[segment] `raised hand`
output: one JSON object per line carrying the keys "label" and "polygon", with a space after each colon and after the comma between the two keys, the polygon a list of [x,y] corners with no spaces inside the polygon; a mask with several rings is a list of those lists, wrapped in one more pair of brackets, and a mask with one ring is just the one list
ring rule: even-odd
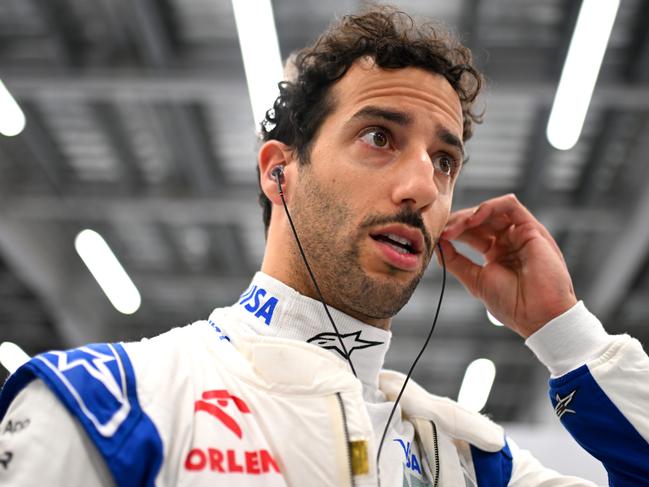
{"label": "raised hand", "polygon": [[[577,301],[568,269],[558,246],[548,231],[512,194],[485,201],[477,207],[460,210],[451,215],[440,240],[448,270],[457,277],[471,294],[481,300],[492,314],[504,324],[526,338],[552,319],[571,308]],[[483,265],[476,264],[456,250],[450,242],[454,240],[464,242],[483,255],[485,260]]]}

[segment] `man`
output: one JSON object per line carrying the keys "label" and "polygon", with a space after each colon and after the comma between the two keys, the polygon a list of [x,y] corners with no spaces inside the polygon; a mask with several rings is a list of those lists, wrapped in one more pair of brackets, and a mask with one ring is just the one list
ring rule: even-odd
{"label": "man", "polygon": [[[64,484],[77,485],[464,486],[589,486],[593,483],[549,471],[507,438],[500,427],[446,399],[432,396],[411,382],[388,429],[379,466],[375,460],[381,436],[404,376],[380,370],[390,338],[390,320],[409,299],[439,242],[448,269],[500,320],[520,334],[552,372],[551,394],[558,416],[584,448],[604,462],[614,485],[646,485],[649,479],[648,360],[640,345],[629,337],[611,337],[576,298],[561,253],[550,235],[511,194],[449,216],[453,191],[476,116],[471,109],[482,82],[467,50],[432,26],[412,26],[407,15],[378,6],[361,15],[345,17],[294,60],[297,77],[281,86],[281,94],[265,121],[258,163],[268,240],[261,270],[234,306],[215,310],[208,319],[138,343],[93,345],[66,352],[49,352],[34,359],[9,378],[1,397],[0,478],[4,485]],[[464,241],[485,255],[486,265],[478,266],[453,249],[452,240]],[[309,275],[292,230],[289,213],[316,279],[317,288]],[[336,333],[320,301],[318,287],[327,302]]]}

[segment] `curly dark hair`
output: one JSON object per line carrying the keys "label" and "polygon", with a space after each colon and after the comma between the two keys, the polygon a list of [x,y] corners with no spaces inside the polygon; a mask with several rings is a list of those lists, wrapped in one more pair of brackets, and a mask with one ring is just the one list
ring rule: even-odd
{"label": "curly dark hair", "polygon": [[[482,122],[482,115],[474,111],[474,104],[483,84],[483,77],[473,63],[471,52],[454,36],[439,24],[431,21],[418,25],[411,16],[390,6],[373,6],[357,15],[347,15],[331,25],[317,40],[314,44],[293,54],[287,62],[287,73],[292,71],[291,80],[278,83],[280,93],[261,125],[261,141],[277,140],[293,148],[302,164],[308,163],[310,146],[318,129],[326,117],[333,112],[335,103],[330,94],[330,88],[345,75],[348,70],[358,58],[369,57],[382,69],[397,69],[409,67],[418,67],[445,77],[458,95],[463,113],[463,139],[468,141],[473,131],[473,124]],[[267,232],[270,220],[272,205],[262,191],[258,197],[263,210],[263,221]]]}

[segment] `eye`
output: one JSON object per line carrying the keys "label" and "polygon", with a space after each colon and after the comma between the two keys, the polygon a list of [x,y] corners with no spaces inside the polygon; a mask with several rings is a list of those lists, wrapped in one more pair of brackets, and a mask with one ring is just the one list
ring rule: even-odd
{"label": "eye", "polygon": [[362,134],[360,138],[366,143],[371,146],[375,148],[387,148],[390,144],[390,139],[388,134],[386,130],[379,128],[372,128],[367,130]]}
{"label": "eye", "polygon": [[453,157],[443,154],[436,157],[433,161],[434,167],[438,170],[443,174],[447,176],[453,176],[459,166],[459,163]]}

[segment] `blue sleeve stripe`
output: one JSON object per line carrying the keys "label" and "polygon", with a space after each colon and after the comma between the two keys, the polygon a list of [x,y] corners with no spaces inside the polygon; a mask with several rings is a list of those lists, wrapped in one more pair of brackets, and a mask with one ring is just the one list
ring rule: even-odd
{"label": "blue sleeve stripe", "polygon": [[94,344],[63,352],[54,351],[39,355],[20,368],[7,381],[0,396],[0,418],[4,415],[10,403],[20,391],[35,378],[39,378],[51,389],[66,408],[82,425],[104,459],[118,486],[153,486],[162,463],[163,449],[161,438],[152,421],[141,409],[137,396],[135,375],[129,357],[120,344]]}
{"label": "blue sleeve stripe", "polygon": [[478,487],[506,487],[511,479],[513,464],[512,454],[505,438],[505,446],[500,450],[496,452],[486,452],[472,445],[470,446],[476,477]]}
{"label": "blue sleeve stripe", "polygon": [[7,379],[0,392],[0,421],[2,421],[11,403],[22,389],[28,385],[35,377],[35,375],[32,370],[31,363],[30,361],[17,370]]}
{"label": "blue sleeve stripe", "polygon": [[550,397],[556,413],[564,426],[571,433],[578,443],[592,455],[603,463],[608,473],[610,486],[621,487],[646,485],[649,478],[649,444],[639,433],[606,394],[594,378],[586,364],[560,378],[550,380]]}

